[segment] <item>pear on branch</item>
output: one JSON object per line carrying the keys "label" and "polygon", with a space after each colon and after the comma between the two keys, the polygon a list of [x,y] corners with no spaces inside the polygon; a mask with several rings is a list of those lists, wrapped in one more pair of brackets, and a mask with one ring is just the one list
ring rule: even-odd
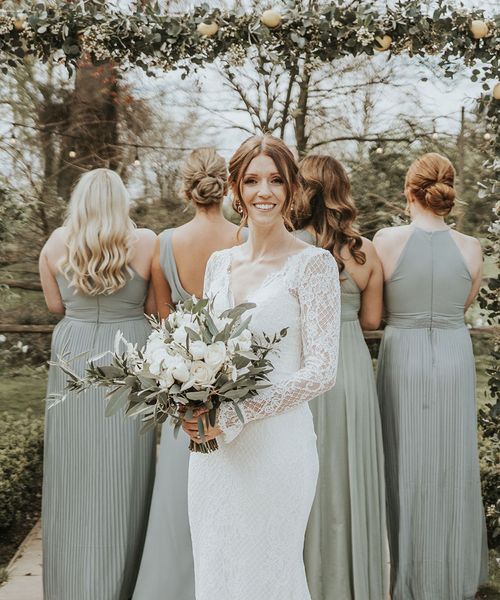
{"label": "pear on branch", "polygon": [[482,20],[473,20],[470,26],[470,30],[474,39],[480,39],[485,37],[489,33],[489,29],[487,23]]}
{"label": "pear on branch", "polygon": [[209,23],[204,22],[198,23],[197,30],[198,34],[204,37],[211,37],[217,33],[219,29],[219,25],[213,21]]}
{"label": "pear on branch", "polygon": [[375,50],[380,52],[385,51],[389,49],[392,43],[392,37],[386,34],[382,37],[376,37],[375,40],[377,44],[374,48]]}
{"label": "pear on branch", "polygon": [[275,10],[270,9],[265,11],[264,11],[261,17],[261,22],[266,26],[271,29],[278,27],[281,24],[282,20],[281,14]]}

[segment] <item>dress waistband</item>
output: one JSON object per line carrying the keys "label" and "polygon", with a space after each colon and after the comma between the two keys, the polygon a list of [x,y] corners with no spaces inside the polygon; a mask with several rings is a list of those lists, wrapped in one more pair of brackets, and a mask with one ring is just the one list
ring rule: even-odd
{"label": "dress waistband", "polygon": [[91,324],[107,324],[120,323],[134,321],[140,321],[145,320],[144,314],[137,315],[131,316],[125,316],[125,315],[120,318],[109,319],[109,318],[99,318],[95,316],[87,318],[78,317],[70,314],[71,315],[65,315],[64,320],[86,323]]}
{"label": "dress waistband", "polygon": [[406,329],[456,329],[465,328],[464,317],[456,317],[433,315],[390,315],[387,320],[387,325],[397,328]]}

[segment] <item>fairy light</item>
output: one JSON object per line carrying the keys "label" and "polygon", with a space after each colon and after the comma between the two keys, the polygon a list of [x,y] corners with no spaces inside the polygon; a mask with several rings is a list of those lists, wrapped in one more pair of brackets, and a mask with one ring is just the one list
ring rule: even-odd
{"label": "fairy light", "polygon": [[432,139],[435,140],[436,140],[440,137],[439,136],[437,132],[434,132],[432,135]]}
{"label": "fairy light", "polygon": [[384,151],[382,147],[380,146],[378,146],[375,151],[378,154],[383,154]]}
{"label": "fairy light", "polygon": [[141,163],[140,161],[138,148],[136,145],[136,150],[134,164],[135,166],[139,166]]}
{"label": "fairy light", "polygon": [[75,158],[76,156],[76,151],[73,149],[71,149],[68,154],[70,158]]}
{"label": "fairy light", "polygon": [[11,134],[10,141],[11,144],[14,145],[17,143],[17,140],[14,129]]}
{"label": "fairy light", "polygon": [[487,132],[486,132],[483,137],[484,140],[486,141],[490,141],[491,139],[491,134]]}

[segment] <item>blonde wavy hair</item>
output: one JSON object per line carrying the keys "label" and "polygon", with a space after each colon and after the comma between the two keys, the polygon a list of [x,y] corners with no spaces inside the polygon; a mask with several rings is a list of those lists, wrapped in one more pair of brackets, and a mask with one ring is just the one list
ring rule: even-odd
{"label": "blonde wavy hair", "polygon": [[119,175],[109,169],[99,168],[86,173],[80,178],[72,193],[64,226],[67,228],[66,254],[58,267],[76,291],[92,296],[100,294],[111,294],[122,288],[133,273],[129,266],[133,253],[134,231],[135,225],[129,216],[129,198],[128,193]]}

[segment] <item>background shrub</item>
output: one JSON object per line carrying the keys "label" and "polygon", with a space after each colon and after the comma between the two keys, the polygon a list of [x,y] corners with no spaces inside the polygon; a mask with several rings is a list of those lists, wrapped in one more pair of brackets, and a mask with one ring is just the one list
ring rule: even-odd
{"label": "background shrub", "polygon": [[488,543],[490,548],[500,548],[500,499],[499,495],[500,487],[500,415],[493,416],[486,408],[479,411],[479,446],[482,492],[486,515],[486,520],[488,535]]}
{"label": "background shrub", "polygon": [[32,512],[35,506],[39,504],[41,496],[43,453],[43,419],[34,417],[32,411],[28,409],[22,416],[15,416],[9,413],[2,413],[2,418],[0,422],[0,531],[9,527],[22,519],[25,512]]}

